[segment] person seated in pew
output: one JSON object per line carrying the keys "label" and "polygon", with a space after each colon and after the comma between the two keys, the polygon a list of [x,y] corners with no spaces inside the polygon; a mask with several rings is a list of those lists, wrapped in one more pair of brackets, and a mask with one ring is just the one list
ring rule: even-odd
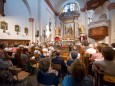
{"label": "person seated in pew", "polygon": [[67,66],[69,66],[77,59],[79,59],[79,55],[78,57],[79,53],[77,51],[73,51],[70,53],[70,57],[67,61]]}
{"label": "person seated in pew", "polygon": [[18,44],[14,44],[11,51],[14,53],[16,53],[18,49]]}
{"label": "person seated in pew", "polygon": [[85,53],[92,55],[92,54],[96,53],[96,49],[95,49],[93,44],[89,44],[89,48],[85,50],[87,51]]}
{"label": "person seated in pew", "polygon": [[12,66],[12,61],[6,57],[5,53],[6,53],[4,49],[5,49],[5,44],[4,43],[0,43],[0,69],[6,69],[11,66]]}
{"label": "person seated in pew", "polygon": [[39,64],[39,68],[37,76],[37,80],[39,84],[42,84],[46,86],[49,86],[53,85],[58,86],[59,82],[59,80],[57,76],[57,71],[56,70],[52,70],[51,67],[51,63],[49,58],[44,58],[40,60]]}
{"label": "person seated in pew", "polygon": [[30,59],[29,55],[28,50],[27,48],[23,48],[23,49],[21,53],[20,59],[23,60],[24,58],[24,63],[21,64],[24,64],[29,61],[29,57]]}
{"label": "person seated in pew", "polygon": [[114,49],[113,49],[110,47],[104,47],[102,50],[102,54],[104,58],[104,60],[100,61],[96,61],[93,63],[99,65],[103,68],[102,69],[104,72],[106,74],[115,76],[115,67],[114,69],[115,61],[115,53]]}
{"label": "person seated in pew", "polygon": [[42,52],[43,50],[43,55],[46,56],[48,56],[48,49],[46,45],[43,45]]}
{"label": "person seated in pew", "polygon": [[96,53],[92,54],[91,58],[88,59],[91,61],[100,61],[104,59],[101,52],[102,51],[102,47],[99,43],[96,48]]}
{"label": "person seated in pew", "polygon": [[35,69],[30,62],[30,57],[28,51],[28,49],[27,48],[23,48],[22,52],[21,53],[20,59],[22,68],[23,69],[28,72],[32,74],[35,72]]}
{"label": "person seated in pew", "polygon": [[36,46],[34,52],[34,56],[36,60],[37,60],[41,59],[39,58],[41,55],[41,53],[38,46]]}
{"label": "person seated in pew", "polygon": [[61,66],[61,72],[64,77],[67,73],[67,69],[66,65],[64,61],[60,56],[60,51],[58,49],[55,54],[56,55],[53,59],[52,57],[52,63],[56,64],[60,64]]}
{"label": "person seated in pew", "polygon": [[39,48],[39,47],[36,46],[34,51],[34,55],[35,54],[41,55]]}
{"label": "person seated in pew", "polygon": [[63,80],[62,82],[62,86],[93,86],[93,84],[90,78],[86,76],[86,69],[85,64],[84,64],[79,60],[77,60],[73,62],[70,67],[70,74],[72,75],[66,75]]}
{"label": "person seated in pew", "polygon": [[111,46],[115,51],[115,43],[112,43]]}

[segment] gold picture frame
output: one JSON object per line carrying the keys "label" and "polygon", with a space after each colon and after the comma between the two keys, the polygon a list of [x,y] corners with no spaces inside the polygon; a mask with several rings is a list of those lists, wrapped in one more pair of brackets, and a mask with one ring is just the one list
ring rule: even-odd
{"label": "gold picture frame", "polygon": [[66,38],[70,38],[71,39],[75,38],[75,22],[70,22],[68,23],[64,23],[63,28],[63,33]]}

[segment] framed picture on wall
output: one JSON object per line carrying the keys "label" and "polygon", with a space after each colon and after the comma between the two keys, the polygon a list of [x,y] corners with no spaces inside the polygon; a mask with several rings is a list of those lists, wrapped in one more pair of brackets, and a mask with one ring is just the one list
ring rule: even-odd
{"label": "framed picture on wall", "polygon": [[0,21],[0,28],[4,30],[8,30],[8,23],[4,21]]}
{"label": "framed picture on wall", "polygon": [[20,32],[20,26],[19,25],[15,25],[15,30],[16,32]]}
{"label": "framed picture on wall", "polygon": [[17,36],[20,31],[20,26],[19,25],[15,25],[15,31],[17,32]]}
{"label": "framed picture on wall", "polygon": [[73,22],[69,22],[71,23],[64,23],[63,32],[64,35],[70,37],[74,38],[75,36],[75,23]]}
{"label": "framed picture on wall", "polygon": [[25,26],[24,31],[26,34],[27,36],[28,32],[28,28],[26,27]]}

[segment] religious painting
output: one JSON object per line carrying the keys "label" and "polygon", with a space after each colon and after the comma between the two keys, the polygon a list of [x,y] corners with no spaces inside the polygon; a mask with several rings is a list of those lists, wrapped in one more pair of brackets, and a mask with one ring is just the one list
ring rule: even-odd
{"label": "religious painting", "polygon": [[16,32],[20,32],[20,26],[19,25],[15,25],[15,30]]}
{"label": "religious painting", "polygon": [[19,25],[15,25],[15,30],[17,33],[17,35],[20,31],[20,26]]}
{"label": "religious painting", "polygon": [[69,22],[71,23],[66,23],[64,24],[64,28],[63,33],[66,38],[70,38],[70,39],[75,37],[75,23],[73,22]]}
{"label": "religious painting", "polygon": [[4,30],[7,30],[8,28],[8,23],[7,23],[4,21],[0,21],[0,28]]}
{"label": "religious painting", "polygon": [[26,27],[25,26],[24,31],[26,34],[27,36],[28,32],[28,28]]}

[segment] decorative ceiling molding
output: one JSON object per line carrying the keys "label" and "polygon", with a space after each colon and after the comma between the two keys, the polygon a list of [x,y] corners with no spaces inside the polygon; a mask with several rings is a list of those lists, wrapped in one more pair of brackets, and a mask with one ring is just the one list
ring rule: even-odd
{"label": "decorative ceiling molding", "polygon": [[58,15],[59,17],[59,14],[54,8],[51,2],[49,1],[51,0],[45,0],[48,5],[57,17]]}
{"label": "decorative ceiling molding", "polygon": [[115,9],[115,1],[114,3],[110,3],[108,6],[109,11],[110,10]]}

